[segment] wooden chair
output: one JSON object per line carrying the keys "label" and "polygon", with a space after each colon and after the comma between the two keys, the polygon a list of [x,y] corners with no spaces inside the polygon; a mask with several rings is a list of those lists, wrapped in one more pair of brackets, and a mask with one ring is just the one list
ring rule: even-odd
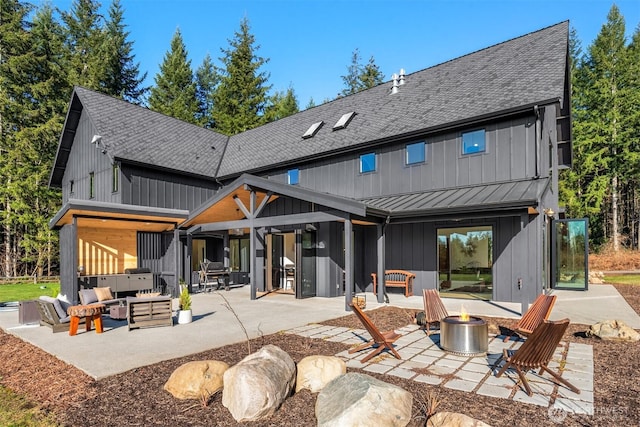
{"label": "wooden chair", "polygon": [[503,339],[503,343],[507,341],[516,333],[523,336],[530,336],[536,328],[546,320],[548,319],[556,299],[556,295],[549,295],[541,294],[536,299],[532,305],[521,318],[517,323],[512,332]]}
{"label": "wooden chair", "polygon": [[493,371],[503,360],[506,362],[502,368],[495,376],[500,377],[509,367],[513,367],[518,374],[529,397],[533,394],[525,376],[523,370],[540,369],[538,375],[545,371],[552,375],[556,382],[564,385],[574,392],[579,394],[580,390],[561,377],[558,373],[554,372],[547,367],[553,356],[559,343],[569,324],[569,319],[565,319],[558,321],[545,321],[537,327],[527,340],[522,345],[518,350],[510,350],[504,349],[503,354],[494,364],[491,369]]}
{"label": "wooden chair", "polygon": [[373,357],[382,352],[385,348],[389,349],[394,356],[398,359],[402,359],[397,351],[393,348],[392,343],[402,336],[396,333],[393,330],[385,332],[380,332],[378,328],[374,325],[369,317],[356,305],[350,303],[349,306],[352,307],[354,313],[358,318],[372,337],[370,341],[353,348],[349,350],[349,354],[351,354],[365,349],[371,347],[375,347],[374,350],[364,357],[360,362],[365,363]]}
{"label": "wooden chair", "polygon": [[423,292],[423,298],[425,318],[425,326],[428,336],[430,333],[430,329],[431,323],[439,323],[444,318],[448,316],[448,313],[440,297],[437,289],[425,289]]}

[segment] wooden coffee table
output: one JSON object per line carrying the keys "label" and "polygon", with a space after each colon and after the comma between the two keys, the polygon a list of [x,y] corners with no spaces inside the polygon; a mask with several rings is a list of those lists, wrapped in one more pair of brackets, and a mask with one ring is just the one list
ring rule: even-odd
{"label": "wooden coffee table", "polygon": [[68,307],[67,314],[71,316],[70,323],[69,336],[76,336],[80,318],[85,318],[85,329],[87,332],[91,330],[91,322],[93,321],[95,324],[96,333],[102,333],[103,329],[101,316],[105,309],[105,305],[97,303],[98,304],[82,305]]}

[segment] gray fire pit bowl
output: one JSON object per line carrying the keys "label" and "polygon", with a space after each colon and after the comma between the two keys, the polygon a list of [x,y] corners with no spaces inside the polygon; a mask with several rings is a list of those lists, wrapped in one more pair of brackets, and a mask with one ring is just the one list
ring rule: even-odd
{"label": "gray fire pit bowl", "polygon": [[479,356],[486,355],[488,348],[488,326],[486,322],[479,318],[471,316],[468,321],[464,321],[460,320],[459,316],[450,316],[443,319],[440,323],[440,344],[443,349],[450,353],[462,356]]}

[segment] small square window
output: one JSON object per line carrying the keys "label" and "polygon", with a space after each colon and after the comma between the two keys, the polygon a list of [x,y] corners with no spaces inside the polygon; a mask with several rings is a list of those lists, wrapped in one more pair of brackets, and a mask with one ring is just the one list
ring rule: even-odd
{"label": "small square window", "polygon": [[426,159],[425,142],[417,142],[419,143],[408,144],[406,147],[406,164],[409,165],[415,164],[424,163]]}
{"label": "small square window", "polygon": [[116,193],[119,189],[119,165],[116,163],[114,163],[112,169],[112,192]]}
{"label": "small square window", "polygon": [[468,132],[462,134],[462,155],[484,152],[486,151],[485,129]]}
{"label": "small square window", "polygon": [[291,185],[295,185],[299,184],[299,176],[300,172],[298,168],[289,170],[288,171],[287,175],[288,179],[288,184]]}
{"label": "small square window", "polygon": [[92,199],[94,198],[95,194],[94,183],[95,185],[94,178],[94,172],[90,172],[89,177],[89,198]]}
{"label": "small square window", "polygon": [[360,156],[360,173],[364,173],[373,172],[376,170],[376,153],[368,153]]}
{"label": "small square window", "polygon": [[70,182],[70,194],[73,194],[75,189],[74,181],[72,179]]}

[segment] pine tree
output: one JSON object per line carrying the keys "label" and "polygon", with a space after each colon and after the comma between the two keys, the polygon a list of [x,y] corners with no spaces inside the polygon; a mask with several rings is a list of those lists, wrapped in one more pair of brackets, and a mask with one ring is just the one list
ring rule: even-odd
{"label": "pine tree", "polygon": [[214,128],[213,113],[213,94],[219,79],[216,69],[212,62],[210,55],[207,54],[199,68],[196,71],[196,96],[198,104],[198,112],[196,116],[197,122],[201,125],[207,128]]}
{"label": "pine tree", "polygon": [[274,95],[270,97],[270,101],[268,106],[265,111],[265,116],[266,122],[272,122],[299,112],[298,102],[293,88],[289,87],[285,93],[276,91]]}
{"label": "pine tree", "polygon": [[160,70],[155,79],[156,86],[151,88],[149,100],[149,105],[152,110],[192,123],[197,123],[198,105],[196,97],[196,88],[188,54],[179,29],[177,29],[171,41],[170,51],[166,53],[163,62],[160,66]]}
{"label": "pine tree", "polygon": [[351,63],[347,68],[347,75],[341,76],[345,86],[341,93],[341,95],[345,96],[357,93],[359,91],[371,88],[383,82],[384,78],[384,74],[382,74],[372,55],[367,63],[364,67],[360,62],[361,60],[359,51],[357,48],[353,51]]}
{"label": "pine tree", "polygon": [[361,74],[359,78],[360,84],[359,90],[367,89],[371,88],[380,84],[384,81],[384,74],[380,70],[377,64],[375,64],[374,56],[371,56],[368,63],[364,66]]}
{"label": "pine tree", "polygon": [[360,62],[360,57],[359,50],[356,48],[352,53],[351,64],[347,68],[347,74],[341,77],[344,83],[345,88],[343,89],[341,93],[344,97],[355,93],[360,90],[360,77],[363,72],[363,68]]}
{"label": "pine tree", "polygon": [[97,90],[102,90],[107,77],[101,54],[101,50],[105,42],[105,34],[102,29],[100,21],[104,19],[98,12],[100,5],[96,0],[74,0],[70,12],[62,13],[62,18],[66,26],[67,33],[66,42],[70,57],[69,78],[73,85],[78,85]]}
{"label": "pine tree", "polygon": [[224,56],[220,59],[224,67],[221,71],[220,82],[214,93],[213,116],[216,130],[227,135],[232,135],[258,126],[264,123],[264,114],[267,101],[267,93],[270,89],[267,74],[258,70],[269,60],[255,55],[260,46],[255,46],[255,38],[250,32],[249,21],[245,18],[241,22],[239,31],[235,33],[235,39],[229,40],[230,48],[221,50]]}
{"label": "pine tree", "polygon": [[114,0],[109,9],[109,18],[104,29],[104,35],[100,49],[100,55],[103,60],[104,74],[104,79],[101,83],[103,93],[117,97],[136,104],[142,103],[144,95],[149,89],[141,86],[146,78],[147,73],[140,75],[139,63],[134,63],[133,42],[128,40],[129,32],[125,31],[126,26],[123,22],[123,10],[119,0]]}

